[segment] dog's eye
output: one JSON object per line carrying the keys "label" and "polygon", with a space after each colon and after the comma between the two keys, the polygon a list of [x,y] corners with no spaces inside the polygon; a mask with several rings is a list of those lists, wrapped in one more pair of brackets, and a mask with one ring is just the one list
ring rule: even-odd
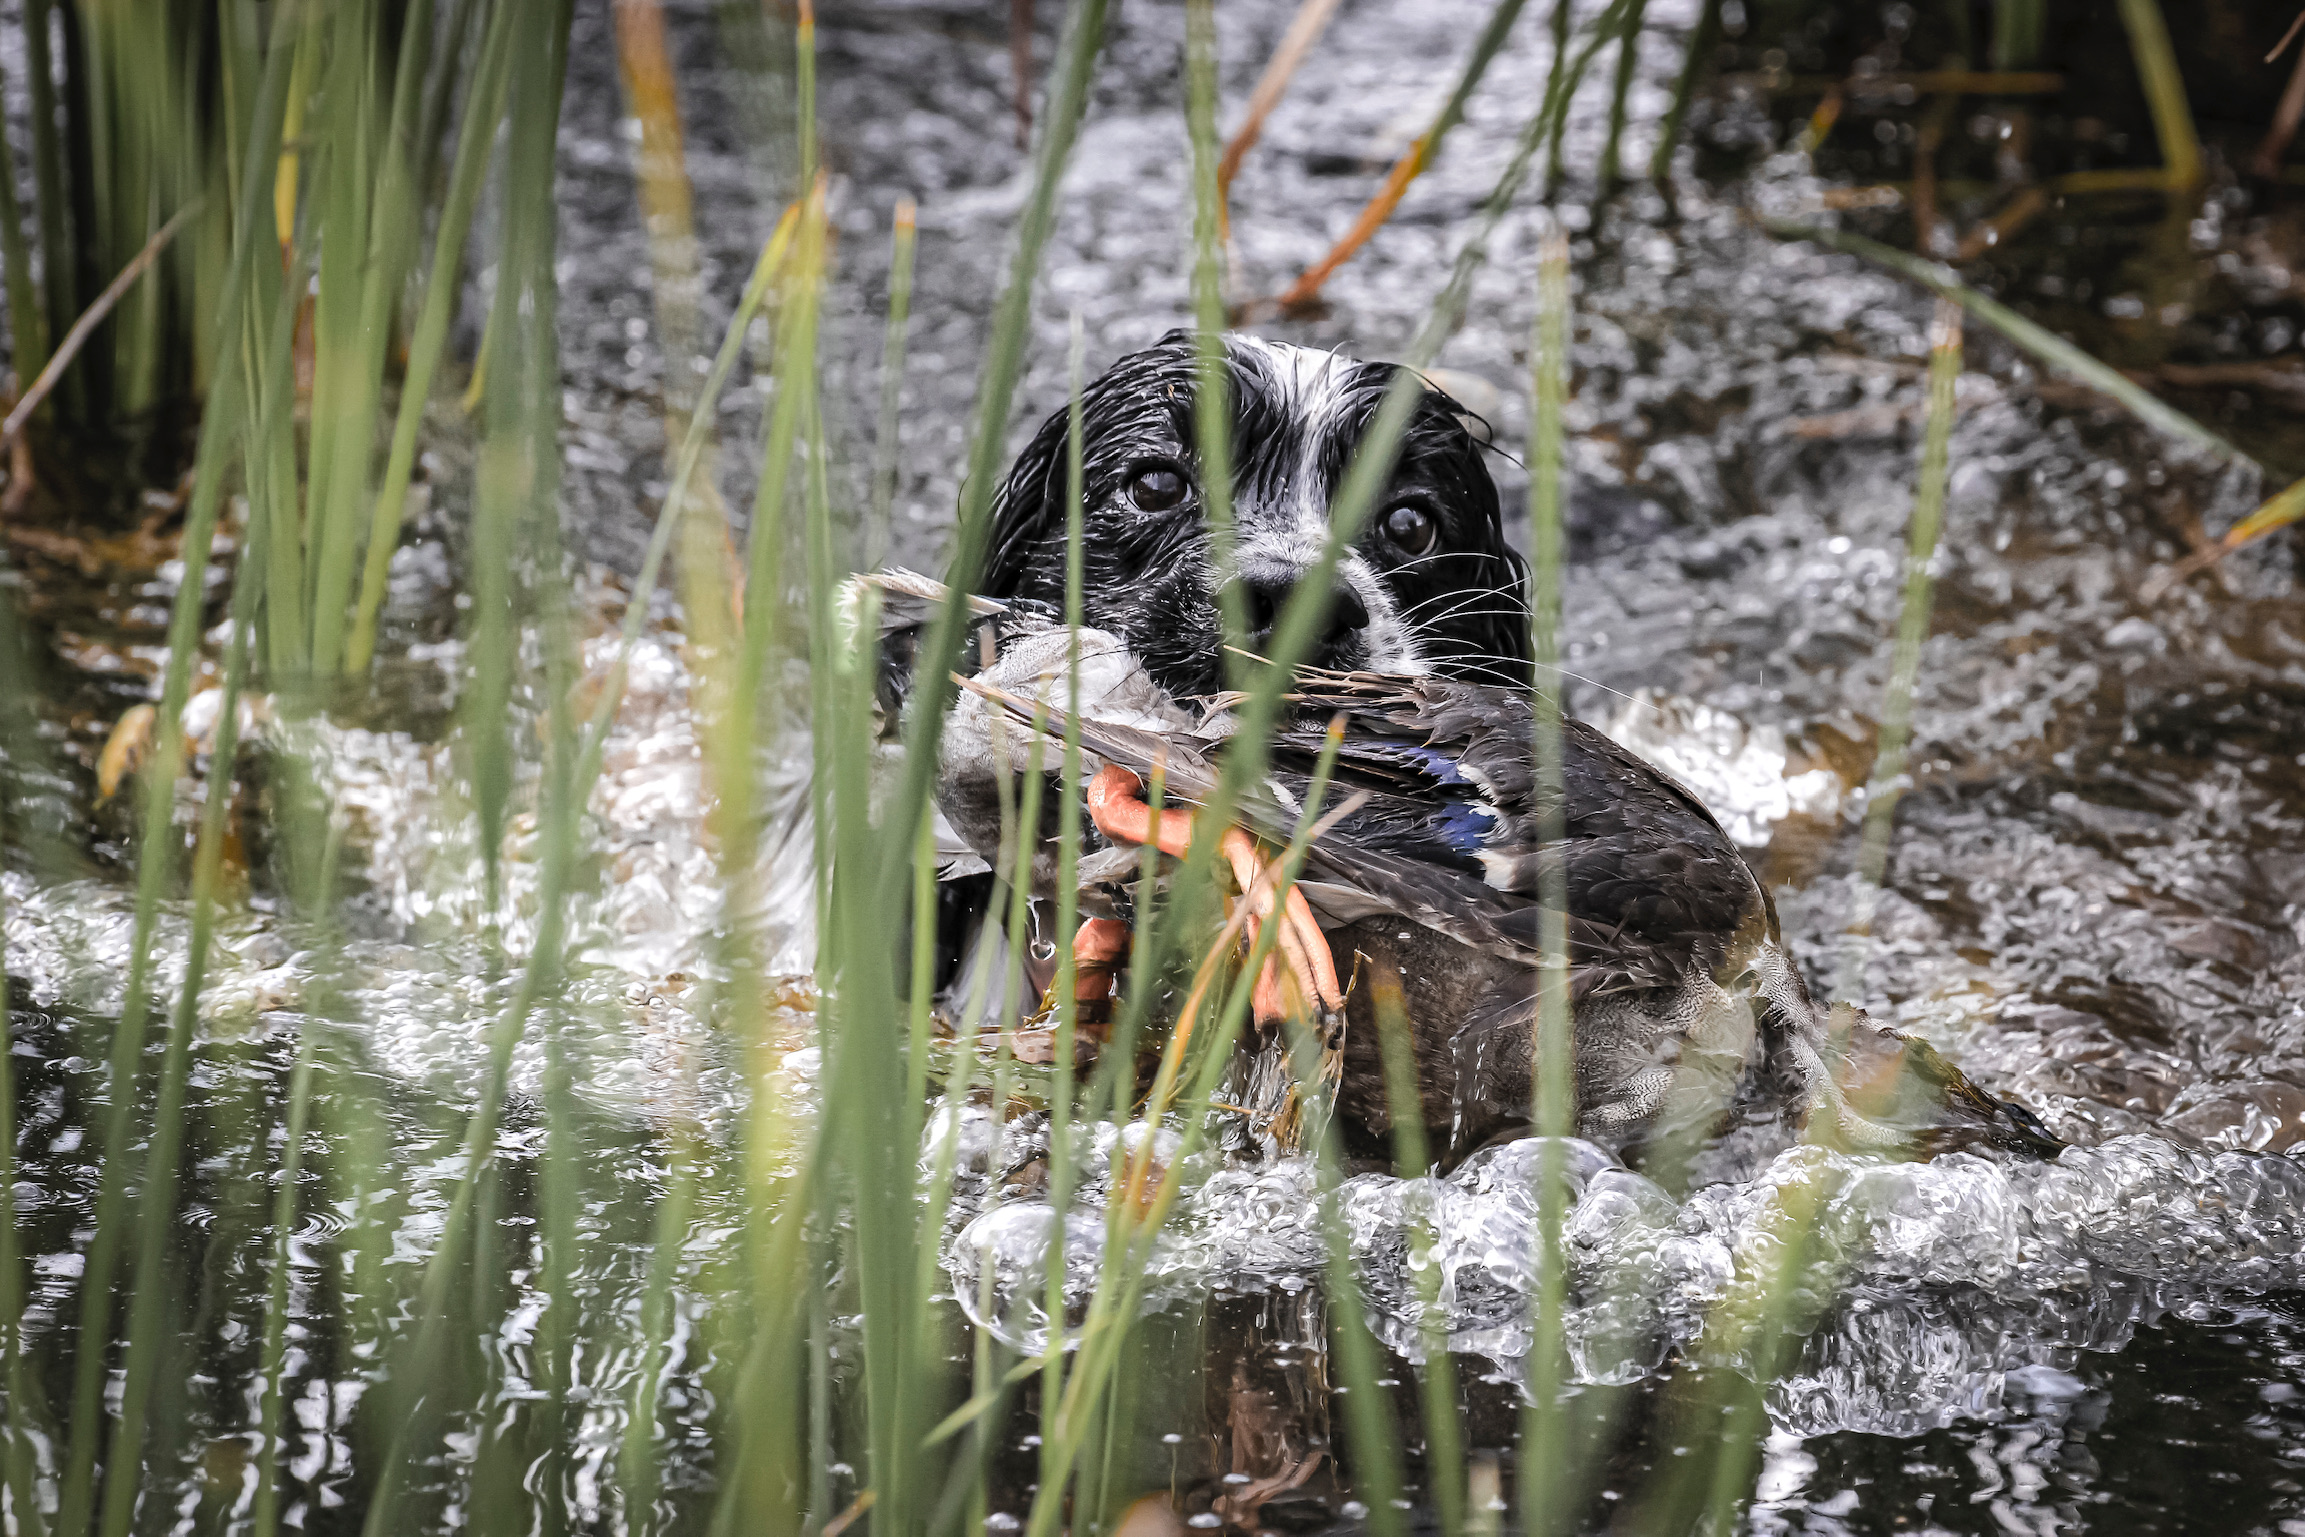
{"label": "dog's eye", "polygon": [[1159,512],[1173,509],[1183,502],[1187,493],[1187,484],[1183,475],[1173,468],[1155,465],[1139,470],[1130,477],[1126,488],[1130,503],[1140,511]]}
{"label": "dog's eye", "polygon": [[1384,515],[1381,528],[1387,540],[1406,555],[1421,556],[1433,547],[1438,531],[1432,516],[1414,505],[1403,505],[1392,509]]}

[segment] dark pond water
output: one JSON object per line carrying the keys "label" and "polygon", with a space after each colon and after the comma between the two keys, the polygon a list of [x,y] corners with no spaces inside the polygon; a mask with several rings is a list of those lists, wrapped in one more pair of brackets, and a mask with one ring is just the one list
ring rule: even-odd
{"label": "dark pond water", "polygon": [[[1844,1279],[1792,1373],[1768,1397],[1754,1532],[2305,1532],[2305,614],[2291,544],[2277,537],[2148,603],[2152,575],[2305,468],[2305,218],[2279,191],[2227,171],[2264,117],[2203,110],[2215,170],[2206,189],[2055,199],[1964,271],[2136,371],[2267,467],[2268,480],[2161,438],[1973,326],[1953,441],[1951,499],[1916,714],[1915,791],[1902,801],[1863,1002],[1928,1037],[2079,1149],[2048,1170],[1951,1160],[1843,1171],[1829,1228]],[[1790,939],[1820,981],[1854,902],[1856,832],[1887,668],[1913,486],[1930,303],[1900,281],[1754,226],[1749,213],[1834,218],[1840,188],[1894,183],[1850,222],[1903,246],[1926,99],[1855,99],[1815,158],[1790,147],[1815,98],[1769,93],[1770,71],[1931,68],[1947,45],[1904,6],[1838,9],[1784,60],[1737,39],[1734,85],[1700,104],[1675,206],[1640,185],[1597,207],[1577,174],[1552,209],[1512,212],[1441,364],[1504,447],[1521,441],[1534,250],[1555,217],[1575,236],[1569,636],[1581,712],[1688,779],[1774,883]],[[298,745],[323,764],[348,817],[358,888],[342,968],[323,976],[260,889],[227,925],[204,1010],[189,1182],[173,1218],[188,1271],[164,1417],[173,1458],[140,1521],[210,1530],[246,1505],[245,1437],[264,1273],[262,1156],[300,1026],[328,1035],[314,1197],[297,1238],[289,1514],[309,1530],[356,1521],[373,1473],[356,1458],[370,1359],[356,1339],[407,1327],[393,1279],[421,1261],[440,1223],[483,1036],[508,987],[476,897],[478,864],[447,707],[459,663],[453,592],[466,457],[444,412],[430,515],[396,560],[394,643],[375,697],[350,702]],[[582,1193],[588,1337],[602,1341],[556,1471],[584,1522],[617,1524],[609,1486],[627,1396],[654,1205],[668,1180],[659,1119],[692,1113],[724,1132],[736,1101],[734,1071],[693,1002],[720,912],[676,616],[651,630],[591,828],[601,879],[578,905],[584,961],[554,1017],[572,1055],[589,1172]],[[933,567],[958,487],[976,366],[1025,182],[1010,133],[1005,19],[986,6],[826,6],[822,110],[842,238],[825,355],[841,496],[860,502],[869,460],[889,210],[917,197],[921,247],[892,550]],[[9,864],[6,961],[14,981],[20,1234],[34,1260],[27,1336],[56,1403],[69,1389],[68,1337],[95,1179],[108,1007],[116,1007],[132,898],[119,804],[94,805],[91,765],[113,719],[153,684],[166,599],[182,574],[133,549],[83,562],[19,547],[53,682],[43,705],[74,770],[56,809],[96,829],[73,880]],[[1174,1494],[1176,1514],[1135,1529],[1357,1530],[1365,1523],[1330,1443],[1337,1416],[1302,1170],[1228,1171],[1187,1205],[1145,1328],[1138,1423],[1116,1485]],[[663,486],[663,353],[607,17],[580,8],[568,120],[562,264],[569,524],[596,661]],[[1036,310],[1020,428],[1062,400],[1069,316],[1082,317],[1092,369],[1186,320],[1187,204],[1175,7],[1127,3],[1118,12]],[[1325,248],[1441,97],[1485,7],[1347,3],[1246,164],[1234,191],[1233,291],[1278,289]],[[1413,1353],[1416,1293],[1399,1272],[1403,1224],[1432,1215],[1470,1440],[1510,1473],[1527,1239],[1518,1186],[1355,1184],[1355,1244],[1370,1269],[1379,1337]],[[1381,358],[1404,346],[1533,103],[1551,53],[1545,27],[1525,18],[1440,164],[1330,289],[1323,316],[1270,334]],[[713,336],[775,210],[784,171],[724,17],[674,12]],[[1685,1338],[1749,1240],[1760,1187],[1719,1187],[1677,1205],[1621,1170],[1581,1184],[1575,1215],[1587,1276],[1637,1276],[1649,1309],[1637,1321],[1659,1353]],[[1966,97],[1943,125],[1941,208],[1953,239],[2004,206],[2020,133],[2040,165],[2135,164],[2150,135],[2138,98],[2097,70],[2087,101]],[[1583,1400],[1623,1433],[1595,1434],[1589,1525],[1632,1530],[1624,1513],[1703,1430],[1663,1418],[1651,1373],[1595,1370]],[[709,1499],[715,1287],[704,1261],[686,1290],[664,1417],[669,1516],[700,1519]],[[968,1125],[955,1271],[999,1282],[977,1310],[1012,1345],[1030,1338],[1003,1236],[1037,1232],[1046,1209],[1003,1192],[988,1118]],[[533,1168],[542,1132],[524,1099],[505,1124],[500,1281],[513,1301],[490,1352],[517,1389],[531,1343]],[[1646,157],[1695,7],[1659,2],[1631,93],[1629,156]],[[1222,7],[1229,118],[1294,8]],[[992,1523],[1023,1510],[1035,1456],[1029,1391],[1002,1433]],[[807,842],[765,920],[805,971]],[[1596,80],[1571,118],[1567,162],[1600,155],[1606,87]],[[453,1515],[484,1436],[470,1424],[435,1473]],[[516,860],[504,945],[524,949],[532,871]],[[389,1182],[351,1189],[328,1172],[388,1149]],[[748,442],[758,401],[746,389],[725,403],[726,441]],[[1394,1359],[1395,1411],[1415,1452],[1411,1362]],[[544,1082],[543,1032],[523,1043],[515,1078]],[[749,499],[744,455],[723,455],[733,506]],[[946,1305],[957,1375],[970,1348],[966,1319]],[[1507,453],[1494,463],[1512,507],[1524,478]]]}

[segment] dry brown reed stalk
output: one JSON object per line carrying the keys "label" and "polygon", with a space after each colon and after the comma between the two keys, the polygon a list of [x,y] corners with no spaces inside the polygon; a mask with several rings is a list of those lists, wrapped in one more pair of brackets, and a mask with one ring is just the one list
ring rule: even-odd
{"label": "dry brown reed stalk", "polygon": [[78,318],[0,426],[0,445],[12,442],[56,386],[60,378],[107,315],[127,295],[186,223],[202,211],[203,203],[197,199],[183,207],[155,233]]}
{"label": "dry brown reed stalk", "polygon": [[[2300,50],[2298,61],[2293,68],[2268,129],[2253,153],[2249,169],[2256,177],[2270,180],[2279,174],[2281,162],[2294,138],[2301,119],[2305,119],[2305,50]],[[2266,57],[2267,64],[2273,62],[2305,23],[2305,11]]]}
{"label": "dry brown reed stalk", "polygon": [[1266,120],[1284,96],[1294,74],[1331,21],[1342,0],[1302,0],[1250,94],[1240,122],[1223,150],[1216,172],[1220,202],[1229,194],[1229,189],[1243,160],[1260,138]]}
{"label": "dry brown reed stalk", "polygon": [[1962,239],[1952,258],[1958,262],[1971,261],[2004,243],[2033,218],[2049,206],[2049,195],[2036,184],[2022,188],[1989,218],[1978,222]]}
{"label": "dry brown reed stalk", "polygon": [[1466,102],[1502,46],[1525,0],[1499,0],[1449,96],[1435,120],[1393,166],[1382,186],[1332,248],[1294,281],[1274,303],[1283,314],[1300,313],[1312,307],[1329,277],[1348,260],[1389,220],[1414,180],[1432,163],[1449,131],[1462,119]]}
{"label": "dry brown reed stalk", "polygon": [[2149,604],[2159,601],[2167,592],[2241,548],[2278,529],[2305,520],[2305,479],[2286,486],[2226,532],[2220,539],[2152,575],[2139,589],[2139,600]]}

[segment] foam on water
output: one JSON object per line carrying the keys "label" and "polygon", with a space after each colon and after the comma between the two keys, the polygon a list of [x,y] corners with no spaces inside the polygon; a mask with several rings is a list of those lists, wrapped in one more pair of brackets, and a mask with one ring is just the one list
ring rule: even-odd
{"label": "foam on water", "polygon": [[[1804,1269],[1790,1318],[1805,1338],[1767,1394],[1776,1424],[1803,1435],[1842,1429],[1907,1434],[1994,1411],[2012,1389],[2069,1364],[2075,1351],[2121,1349],[2138,1326],[2168,1312],[2196,1319],[2305,1282],[2305,1164],[2285,1155],[2192,1151],[2131,1135],[2045,1163],[2002,1162],[1964,1153],[1912,1164],[1796,1146],[1749,1183],[1707,1186],[1681,1200],[1588,1142],[1563,1142],[1570,1362],[1577,1382],[1627,1383],[1658,1372],[1675,1354],[1754,1373],[1753,1336],[1737,1325],[1798,1227],[1786,1214],[1813,1200]],[[1429,1335],[1517,1377],[1530,1347],[1543,1141],[1531,1138],[1486,1151],[1444,1178],[1353,1177],[1324,1201],[1310,1160],[1286,1157],[1259,1168],[1219,1168],[1188,1190],[1147,1266],[1146,1304],[1313,1285],[1324,1267],[1323,1212],[1341,1216],[1376,1335],[1401,1356],[1421,1360]],[[972,1318],[1027,1354],[1046,1346],[1045,1259],[1055,1214],[1043,1199],[982,1202],[964,1193],[947,1261],[956,1296]],[[1105,1245],[1102,1168],[1090,1158],[1088,1182],[1065,1224],[1065,1303],[1075,1324],[1093,1289]],[[989,1123],[968,1136],[980,1169],[994,1148]]]}
{"label": "foam on water", "polygon": [[[225,905],[206,972],[199,1017],[209,1035],[234,1033],[266,1011],[300,1009],[323,971],[331,1016],[358,1027],[376,1068],[461,1098],[483,1083],[489,1036],[534,945],[540,907],[536,777],[532,767],[516,785],[496,868],[501,894],[491,908],[463,737],[361,728],[324,718],[281,721],[266,710],[250,751],[296,757],[312,773],[337,817],[355,895],[347,913],[348,938],[322,957],[268,899]],[[712,803],[680,631],[665,626],[645,631],[635,647],[582,827],[585,858],[568,899],[568,969],[549,1007],[569,1026],[585,1090],[599,1101],[644,1108],[704,1093],[696,1111],[717,1122],[735,1108],[735,1091],[713,1094],[718,1046],[706,1004],[729,909],[707,813]],[[108,1016],[120,1010],[134,932],[135,890],[118,879],[42,880],[5,871],[5,939],[9,970],[35,1003]],[[764,767],[760,875],[741,913],[771,974],[806,973],[813,964],[813,865],[808,846],[805,740]],[[592,633],[581,645],[580,708],[616,662],[622,641],[605,619],[610,593],[597,581],[586,592]],[[165,904],[153,944],[153,997],[168,998],[183,978],[188,909]],[[514,1091],[533,1092],[543,1073],[542,1031],[530,1028],[514,1051]],[[424,658],[457,675],[463,666],[461,646],[443,642]],[[186,781],[177,815],[187,828],[197,815],[201,785]],[[194,696],[185,715],[214,714],[215,689]],[[796,1024],[807,1000],[780,996],[780,1014]],[[513,723],[516,734],[540,729],[533,708]]]}

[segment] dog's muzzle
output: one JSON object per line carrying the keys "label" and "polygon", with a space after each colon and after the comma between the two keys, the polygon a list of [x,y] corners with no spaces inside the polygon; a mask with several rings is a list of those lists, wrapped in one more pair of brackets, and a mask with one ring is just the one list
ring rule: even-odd
{"label": "dog's muzzle", "polygon": [[[1300,584],[1295,576],[1254,575],[1237,578],[1229,587],[1236,598],[1248,646],[1261,654],[1268,652],[1284,611]],[[1352,645],[1368,627],[1371,619],[1365,602],[1348,582],[1339,581],[1314,639],[1310,661],[1332,656]]]}

